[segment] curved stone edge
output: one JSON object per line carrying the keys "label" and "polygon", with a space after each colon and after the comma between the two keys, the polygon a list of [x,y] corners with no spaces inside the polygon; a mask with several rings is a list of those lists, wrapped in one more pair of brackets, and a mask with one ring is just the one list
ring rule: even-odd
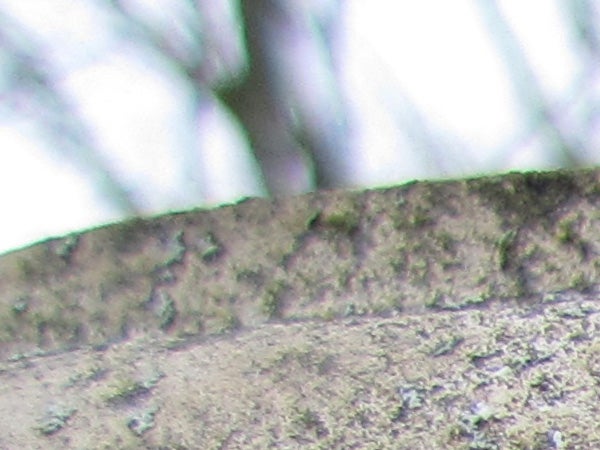
{"label": "curved stone edge", "polygon": [[574,289],[582,291],[596,287],[600,275],[599,170],[518,173],[469,180],[413,183],[398,187],[360,192],[321,192],[295,198],[271,200],[255,199],[209,211],[193,211],[130,221],[47,241],[0,257],[0,356],[6,360],[89,345],[100,346],[144,333],[157,333],[172,337],[222,334],[275,321],[322,319],[333,320],[351,316],[395,314],[459,308],[505,297],[528,298],[535,294]]}

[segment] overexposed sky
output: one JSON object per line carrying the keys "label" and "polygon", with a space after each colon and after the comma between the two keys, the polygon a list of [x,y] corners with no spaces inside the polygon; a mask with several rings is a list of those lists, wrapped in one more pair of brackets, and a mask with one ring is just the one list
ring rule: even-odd
{"label": "overexposed sky", "polygon": [[[498,162],[495,152],[519,132],[522,121],[507,74],[472,0],[440,1],[347,0],[342,55],[344,91],[352,109],[354,152],[358,177],[369,185],[397,183],[415,178],[462,175],[490,170],[490,161]],[[144,192],[144,208],[156,213],[174,204],[187,206],[232,201],[241,196],[262,194],[260,183],[247,175],[254,162],[235,151],[245,144],[218,107],[202,113],[200,129],[213,131],[199,136],[189,136],[189,94],[157,70],[149,70],[147,59],[136,58],[134,48],[117,48],[103,32],[108,23],[83,3],[64,0],[0,0],[0,6],[24,22],[41,42],[50,38],[54,45],[43,50],[62,67],[69,68],[61,85],[77,100],[77,109],[94,126],[93,137],[101,143],[117,173],[127,175],[127,182]],[[93,191],[80,172],[51,155],[32,135],[32,125],[14,118],[0,120],[0,202],[4,211],[0,237],[0,252],[47,237],[119,219],[118,214]],[[576,75],[577,63],[566,33],[559,1],[540,0],[498,2],[525,47],[543,86],[553,92],[564,91]],[[424,114],[445,146],[446,165],[437,171],[401,129],[390,111],[411,118],[415,113],[407,104]],[[196,198],[181,178],[182,162],[175,151],[196,139],[211,152],[200,156],[213,170],[205,181],[207,198]],[[532,145],[503,162],[504,168],[537,167],[544,162],[538,148]]]}
{"label": "overexposed sky", "polygon": [[[448,2],[428,0],[417,2],[395,2],[396,12],[392,11],[387,0],[364,2],[352,0],[349,18],[348,75],[362,118],[365,133],[361,140],[363,148],[393,149],[387,157],[388,164],[380,164],[387,158],[364,151],[367,165],[373,173],[366,176],[376,182],[384,172],[392,170],[391,179],[432,176],[414,154],[409,145],[396,145],[397,129],[382,106],[393,95],[388,83],[393,82],[426,116],[435,127],[461,139],[460,151],[472,154],[472,166],[464,168],[466,173],[489,170],[485,163],[495,149],[510,140],[523,122],[506,71],[477,12],[474,0],[459,0]],[[577,64],[573,60],[573,50],[567,47],[568,39],[557,2],[536,0],[526,2],[508,1],[500,2],[509,21],[514,27],[536,68],[542,75],[539,80],[546,89],[558,92],[565,89],[576,75]],[[513,167],[535,167],[544,162],[543,155],[523,152],[512,161],[506,161],[506,169]]]}

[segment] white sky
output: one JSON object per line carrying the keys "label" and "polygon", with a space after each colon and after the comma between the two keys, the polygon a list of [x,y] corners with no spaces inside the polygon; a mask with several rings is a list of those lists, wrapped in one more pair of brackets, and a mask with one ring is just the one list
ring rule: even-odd
{"label": "white sky", "polygon": [[[385,184],[434,175],[398,131],[386,108],[394,100],[389,88],[395,85],[427,116],[437,130],[460,138],[460,153],[472,152],[463,168],[465,173],[485,170],[488,157],[481,149],[496,149],[516,133],[520,118],[506,73],[478,17],[472,0],[439,1],[347,0],[347,34],[343,57],[346,91],[352,101],[357,127],[355,138],[361,179],[368,184]],[[180,193],[185,190],[179,178],[182,162],[172,157],[189,135],[186,93],[130,56],[127,48],[98,63],[83,65],[65,83],[80,101],[81,114],[98,127],[92,130],[109,152],[118,173],[127,173],[131,184],[144,187],[145,196],[153,200],[146,207],[157,212],[174,203],[190,205],[201,203]],[[118,219],[118,215],[92,191],[83,174],[53,158],[37,141],[30,139],[31,129],[26,123],[5,120],[0,125],[0,203],[4,211],[0,237],[0,252],[43,238]],[[508,0],[500,2],[508,19],[520,36],[546,88],[556,91],[564,90],[575,75],[575,66],[556,0]],[[84,3],[65,0],[0,0],[0,6],[11,11],[42,37],[49,34],[75,52],[52,55],[68,67],[85,58],[89,60],[107,44],[101,40],[103,21],[85,8]],[[215,133],[201,137],[205,147],[214,150],[203,157],[215,169],[206,181],[209,202],[231,201],[241,196],[261,194],[260,184],[243,175],[253,163],[248,159],[235,159],[233,149],[243,146],[239,136],[226,131],[228,126],[221,111],[208,111],[202,119]],[[541,164],[540,156],[532,149],[507,162],[505,168]]]}

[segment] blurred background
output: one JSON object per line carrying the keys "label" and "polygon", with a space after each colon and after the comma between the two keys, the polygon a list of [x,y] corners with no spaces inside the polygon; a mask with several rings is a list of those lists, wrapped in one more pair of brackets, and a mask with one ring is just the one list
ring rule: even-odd
{"label": "blurred background", "polygon": [[598,10],[592,0],[453,0],[163,0],[0,0],[0,253],[46,237],[129,217],[231,202],[246,196],[292,195],[317,189],[374,187],[401,183],[412,179],[445,178],[529,169],[589,166],[600,162],[600,99]]}

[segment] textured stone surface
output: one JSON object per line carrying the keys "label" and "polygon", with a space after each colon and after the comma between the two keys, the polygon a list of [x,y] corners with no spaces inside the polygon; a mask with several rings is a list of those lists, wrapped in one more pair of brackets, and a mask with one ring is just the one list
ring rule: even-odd
{"label": "textured stone surface", "polygon": [[0,448],[296,448],[594,448],[599,438],[593,434],[598,376],[598,255],[600,251],[600,172],[591,171],[518,174],[462,181],[422,183],[365,192],[328,192],[272,201],[256,199],[211,211],[195,211],[132,221],[46,242],[0,257]]}

